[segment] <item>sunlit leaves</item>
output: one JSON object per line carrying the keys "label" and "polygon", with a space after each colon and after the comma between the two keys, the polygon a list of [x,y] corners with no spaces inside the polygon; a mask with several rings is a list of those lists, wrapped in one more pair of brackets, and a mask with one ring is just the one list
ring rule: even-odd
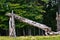
{"label": "sunlit leaves", "polygon": [[43,1],[47,3],[48,3],[49,0],[41,0]]}

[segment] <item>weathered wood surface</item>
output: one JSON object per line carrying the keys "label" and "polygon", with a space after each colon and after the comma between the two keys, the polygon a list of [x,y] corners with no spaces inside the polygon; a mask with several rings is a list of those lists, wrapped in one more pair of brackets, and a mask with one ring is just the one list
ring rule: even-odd
{"label": "weathered wood surface", "polygon": [[9,13],[5,15],[10,16],[12,15],[16,18],[14,19],[18,19],[18,20],[26,23],[32,25],[41,29],[45,31],[51,31],[51,28],[43,24],[38,23],[34,21],[30,20],[26,18],[24,18],[15,14],[13,14]]}
{"label": "weathered wood surface", "polygon": [[57,31],[60,31],[60,15],[57,11],[56,13],[56,17],[57,23]]}
{"label": "weathered wood surface", "polygon": [[[16,37],[15,28],[14,16],[14,15],[11,15],[9,22],[9,36],[12,37]],[[12,14],[13,14],[13,10],[12,9]]]}
{"label": "weathered wood surface", "polygon": [[12,30],[11,26],[12,22],[11,18],[10,16],[9,23],[9,36],[11,36]]}

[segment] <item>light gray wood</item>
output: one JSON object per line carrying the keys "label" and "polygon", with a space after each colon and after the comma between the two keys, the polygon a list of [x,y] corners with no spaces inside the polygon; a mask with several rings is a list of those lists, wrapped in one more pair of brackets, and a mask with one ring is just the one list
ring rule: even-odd
{"label": "light gray wood", "polygon": [[9,36],[12,37],[16,37],[15,26],[14,18],[13,11],[12,9],[12,15],[10,16],[9,25]]}
{"label": "light gray wood", "polygon": [[60,36],[60,31],[56,31],[58,32],[51,32],[48,34],[53,35],[58,35],[59,34]]}
{"label": "light gray wood", "polygon": [[11,36],[12,31],[11,24],[12,21],[10,16],[9,23],[9,36]]}
{"label": "light gray wood", "polygon": [[57,31],[60,31],[60,13],[59,15],[57,11],[56,13],[56,17],[57,23]]}
{"label": "light gray wood", "polygon": [[32,25],[39,28],[43,30],[47,33],[49,31],[51,31],[51,28],[43,24],[35,22],[35,21],[30,20],[26,18],[24,18],[15,14],[13,14],[9,13],[5,15],[10,16],[12,16],[13,15],[15,19],[17,19],[22,22],[24,22],[28,24]]}
{"label": "light gray wood", "polygon": [[60,0],[56,0],[56,1],[58,5],[58,12],[56,14],[57,26],[57,31],[60,31]]}
{"label": "light gray wood", "polygon": [[14,38],[15,37],[16,37],[15,27],[15,23],[14,19],[13,10],[12,11],[12,17],[11,15],[12,19],[12,28],[13,32],[12,30],[13,34],[12,32]]}

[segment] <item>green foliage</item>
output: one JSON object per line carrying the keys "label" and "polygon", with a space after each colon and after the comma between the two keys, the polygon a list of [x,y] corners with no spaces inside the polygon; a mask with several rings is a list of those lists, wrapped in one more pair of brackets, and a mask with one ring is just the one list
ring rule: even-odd
{"label": "green foliage", "polygon": [[[0,3],[1,6],[0,7],[1,14],[0,17],[1,22],[0,23],[1,23],[0,26],[2,29],[7,29],[8,27],[8,19],[10,18],[6,18],[5,14],[7,13],[5,12],[11,12],[11,10],[15,10],[14,11],[16,14],[21,16],[35,21],[40,22],[42,23],[43,17],[42,12],[45,12],[45,10],[43,10],[44,6],[40,5],[39,6],[37,5],[38,3],[36,0],[34,1],[31,0],[30,2],[26,0],[25,1],[23,0],[8,0],[10,1],[5,0],[3,1],[1,0]],[[16,27],[20,27],[18,28],[22,27],[25,27],[26,24],[24,23],[18,23],[19,21],[16,22]],[[29,2],[28,4],[26,3]],[[16,3],[15,4],[15,2],[16,2]],[[20,3],[19,4],[19,2],[20,2]],[[24,3],[23,4],[23,2],[24,2]]]}
{"label": "green foliage", "polygon": [[[18,15],[29,19],[40,23],[43,23],[51,27],[52,27],[53,30],[57,29],[54,27],[56,27],[56,23],[55,16],[56,18],[55,14],[56,10],[57,12],[56,7],[55,5],[51,6],[53,5],[48,1],[50,0],[0,0],[0,28],[5,29],[3,30],[7,30],[9,28],[8,25],[9,17],[5,16],[6,12],[11,12],[11,10],[14,10],[14,13]],[[17,20],[16,20],[15,24],[16,22],[16,28],[21,28],[30,26],[31,27],[30,25],[20,22]],[[47,5],[48,5],[48,6],[47,7]]]}
{"label": "green foliage", "polygon": [[48,0],[41,0],[47,3],[50,1]]}
{"label": "green foliage", "polygon": [[[50,2],[46,5],[49,5],[44,7],[46,8],[44,8],[46,12],[47,13],[42,14],[44,15],[44,18],[43,23],[46,24],[51,27],[53,31],[56,31],[56,18],[57,6],[50,3],[53,3],[51,2]],[[48,20],[48,21],[47,22],[47,20]]]}

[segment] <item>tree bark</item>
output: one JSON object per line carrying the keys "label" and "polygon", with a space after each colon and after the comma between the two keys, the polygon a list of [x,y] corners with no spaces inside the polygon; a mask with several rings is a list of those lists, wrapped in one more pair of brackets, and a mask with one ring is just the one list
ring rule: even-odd
{"label": "tree bark", "polygon": [[14,18],[13,11],[12,9],[12,14],[9,21],[9,36],[14,37],[16,37],[15,26]]}
{"label": "tree bark", "polygon": [[[43,24],[38,23],[34,21],[24,18],[15,14],[13,14],[16,19],[20,20],[19,21],[27,23],[34,26],[39,28],[43,30],[49,29],[47,30],[50,31],[51,31],[51,28]],[[10,13],[5,15],[10,16],[13,15]]]}
{"label": "tree bark", "polygon": [[[24,18],[15,14],[12,14],[10,13],[5,15],[10,16],[12,16],[13,15],[15,19],[17,19],[22,22],[24,22],[28,24],[33,25],[35,27],[37,27],[45,31],[46,31],[46,30],[50,32],[51,32],[51,28],[43,24],[38,23],[34,21]],[[47,30],[47,29],[48,29],[49,30]]]}

